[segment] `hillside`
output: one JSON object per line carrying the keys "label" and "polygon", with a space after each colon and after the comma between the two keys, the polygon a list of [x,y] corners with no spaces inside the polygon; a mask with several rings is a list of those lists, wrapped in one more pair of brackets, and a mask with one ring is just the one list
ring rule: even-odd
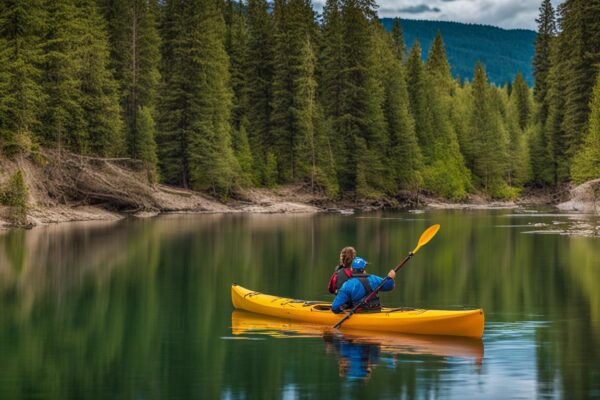
{"label": "hillside", "polygon": [[[534,44],[536,32],[528,30],[508,30],[491,26],[451,22],[401,19],[401,24],[407,45],[410,49],[417,37],[422,44],[424,58],[438,30],[442,33],[449,61],[453,74],[462,78],[472,79],[475,64],[479,59],[485,64],[490,81],[500,84],[513,80],[517,72],[521,71],[529,85],[533,85],[532,67],[531,62],[535,52]],[[382,22],[386,29],[391,29],[393,19],[383,17]]]}

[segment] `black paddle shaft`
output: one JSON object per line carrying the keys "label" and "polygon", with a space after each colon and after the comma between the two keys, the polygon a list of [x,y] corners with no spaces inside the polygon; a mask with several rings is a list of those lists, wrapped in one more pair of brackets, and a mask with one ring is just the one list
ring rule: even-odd
{"label": "black paddle shaft", "polygon": [[[334,326],[334,330],[338,328],[348,319],[362,306],[368,303],[381,289],[390,278],[387,275],[380,284],[367,296],[363,299],[355,306],[351,309],[349,313]],[[401,263],[394,268],[394,272],[396,272],[404,266],[414,255],[414,253],[410,252]]]}

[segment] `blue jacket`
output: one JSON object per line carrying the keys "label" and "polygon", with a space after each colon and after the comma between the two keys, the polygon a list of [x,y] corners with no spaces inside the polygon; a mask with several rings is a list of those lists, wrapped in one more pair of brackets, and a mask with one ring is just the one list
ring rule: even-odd
{"label": "blue jacket", "polygon": [[[366,291],[358,278],[351,278],[345,282],[339,290],[337,296],[336,296],[332,305],[332,311],[335,313],[339,313],[342,311],[341,307],[345,304],[350,302],[357,305],[366,295]],[[373,290],[382,282],[383,278],[375,275],[370,275],[368,278],[368,282]],[[380,291],[391,291],[394,287],[394,280],[388,279]]]}

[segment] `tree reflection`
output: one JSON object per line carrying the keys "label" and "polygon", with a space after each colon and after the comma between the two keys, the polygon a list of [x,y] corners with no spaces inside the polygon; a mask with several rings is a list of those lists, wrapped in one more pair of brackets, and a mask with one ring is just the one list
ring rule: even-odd
{"label": "tree reflection", "polygon": [[[571,398],[591,397],[600,390],[600,294],[599,239],[520,233],[530,228],[509,227],[540,223],[551,225],[558,217],[524,217],[503,212],[434,211],[416,216],[409,214],[370,214],[363,218],[333,216],[179,215],[114,223],[60,225],[26,231],[14,230],[0,235],[0,398],[131,397],[160,398],[185,397],[219,398],[227,388],[234,395],[281,397],[283,388],[293,383],[316,395],[337,393],[331,397],[401,394],[406,397],[426,396],[419,389],[424,378],[431,384],[429,397],[441,392],[456,371],[446,365],[457,356],[443,352],[453,346],[405,342],[390,347],[387,340],[371,343],[352,338],[342,343],[326,342],[335,357],[327,357],[321,343],[317,353],[309,346],[316,341],[246,346],[219,339],[231,333],[230,283],[235,282],[266,293],[313,300],[327,299],[326,284],[341,246],[353,244],[370,263],[370,272],[383,274],[405,256],[423,230],[434,222],[443,225],[439,234],[398,276],[396,289],[382,298],[386,305],[432,308],[484,307],[488,321],[499,323],[538,319],[549,322],[535,327],[535,379],[539,395],[566,394]],[[371,367],[369,387],[348,395],[339,376],[341,358],[346,378],[363,353],[368,359],[356,365]],[[469,357],[470,365],[478,365],[477,354]],[[484,374],[489,363],[485,362],[478,373]]]}

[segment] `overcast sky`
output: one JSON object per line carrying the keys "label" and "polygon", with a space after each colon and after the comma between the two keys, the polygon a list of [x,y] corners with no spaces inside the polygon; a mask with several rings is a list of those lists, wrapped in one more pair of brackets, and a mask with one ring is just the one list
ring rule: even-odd
{"label": "overcast sky", "polygon": [[[516,28],[537,29],[535,20],[542,0],[376,0],[379,6],[378,12],[380,17],[391,17],[400,16],[401,18],[416,19],[442,20],[484,24],[498,26],[509,29]],[[314,0],[317,7],[321,8],[323,0]],[[562,0],[552,0],[555,6]]]}

